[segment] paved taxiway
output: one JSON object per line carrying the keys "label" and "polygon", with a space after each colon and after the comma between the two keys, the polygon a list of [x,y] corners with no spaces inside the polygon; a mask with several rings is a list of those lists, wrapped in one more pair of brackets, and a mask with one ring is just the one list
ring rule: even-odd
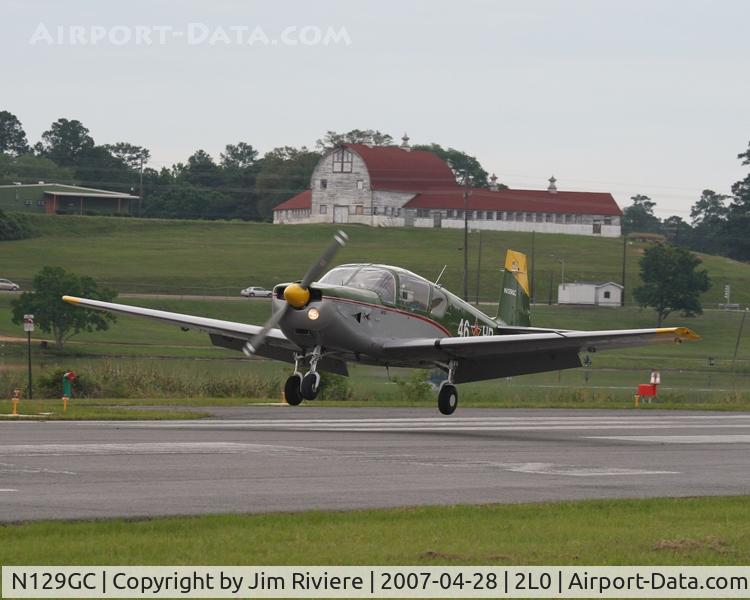
{"label": "paved taxiway", "polygon": [[33,519],[335,509],[433,504],[515,502],[561,499],[746,494],[750,492],[750,414],[650,411],[604,411],[460,409],[453,417],[443,417],[429,409],[332,408],[271,406],[217,410],[218,419],[196,421],[124,422],[0,422],[0,521]]}

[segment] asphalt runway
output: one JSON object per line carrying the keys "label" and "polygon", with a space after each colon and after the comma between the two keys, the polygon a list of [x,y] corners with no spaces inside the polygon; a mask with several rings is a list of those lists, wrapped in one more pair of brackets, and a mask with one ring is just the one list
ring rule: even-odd
{"label": "asphalt runway", "polygon": [[82,422],[0,422],[0,521],[44,519],[341,509],[463,503],[503,503],[568,499],[747,494],[750,490],[750,414],[656,411],[606,411],[461,409],[452,417],[442,417],[433,409],[336,408],[259,406],[217,411],[218,418],[198,421]]}

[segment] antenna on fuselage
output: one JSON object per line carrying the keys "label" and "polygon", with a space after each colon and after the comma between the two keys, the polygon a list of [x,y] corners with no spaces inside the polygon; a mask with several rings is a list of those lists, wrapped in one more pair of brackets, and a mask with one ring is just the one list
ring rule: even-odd
{"label": "antenna on fuselage", "polygon": [[441,278],[445,271],[447,267],[447,263],[442,269],[437,279],[435,280],[434,285],[438,285]]}

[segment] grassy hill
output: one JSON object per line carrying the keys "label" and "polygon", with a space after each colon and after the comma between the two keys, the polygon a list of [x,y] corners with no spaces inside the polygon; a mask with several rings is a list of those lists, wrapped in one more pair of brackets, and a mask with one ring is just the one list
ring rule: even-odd
{"label": "grassy hill", "polygon": [[[65,216],[30,216],[36,235],[32,239],[2,243],[0,255],[0,277],[9,277],[27,288],[33,275],[44,265],[58,265],[94,278],[123,292],[201,293],[207,295],[235,295],[244,285],[269,285],[301,277],[309,265],[328,242],[337,227],[332,225],[289,226],[238,222],[221,222]],[[463,232],[458,230],[372,228],[348,225],[343,228],[350,234],[350,243],[337,257],[338,262],[378,262],[399,265],[432,279],[447,265],[442,283],[459,294],[462,288]],[[621,280],[622,239],[546,234],[535,234],[535,281],[537,302],[547,302],[551,285],[554,300],[562,271],[557,257],[565,257],[565,280]],[[480,277],[480,298],[493,301],[499,296],[500,268],[507,247],[531,254],[531,234],[518,232],[483,232]],[[722,302],[723,286],[731,283],[733,302],[750,303],[750,265],[719,257],[701,256],[714,284],[703,300],[708,305]],[[638,282],[638,262],[644,246],[638,243],[627,245],[627,297]],[[470,234],[470,297],[476,296],[479,233]]]}

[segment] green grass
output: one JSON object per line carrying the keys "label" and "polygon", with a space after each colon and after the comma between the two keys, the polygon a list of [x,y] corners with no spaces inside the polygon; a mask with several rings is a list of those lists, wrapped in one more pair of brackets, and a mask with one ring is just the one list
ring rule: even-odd
{"label": "green grass", "polygon": [[[202,293],[209,295],[236,295],[241,287],[251,284],[268,286],[302,277],[312,259],[328,244],[336,226],[318,225],[297,226],[250,223],[92,217],[29,215],[37,235],[31,239],[2,243],[0,273],[27,286],[35,273],[44,265],[58,265],[90,276],[121,291]],[[384,228],[345,226],[352,242],[337,256],[337,262],[379,262],[402,266],[432,279],[447,265],[442,281],[450,290],[462,289],[463,231],[455,230]],[[565,256],[566,280],[621,280],[622,244],[620,239],[537,233],[535,247],[535,280],[537,301],[547,300],[551,274],[555,291],[560,279],[560,265],[555,256]],[[481,297],[493,301],[499,296],[501,267],[507,247],[530,253],[531,234],[516,232],[482,232]],[[722,302],[723,285],[730,282],[734,302],[750,303],[750,265],[719,257],[703,256],[714,286],[703,298],[706,303]],[[637,282],[638,264],[644,246],[635,244],[628,247],[627,282],[628,295]],[[471,297],[475,295],[478,234],[470,234]]]}
{"label": "green grass", "polygon": [[562,565],[737,565],[750,563],[750,515],[747,497],[615,500],[506,505],[429,507],[382,510],[249,515],[230,515],[150,519],[125,519],[73,522],[36,522],[0,526],[0,564],[100,565],[104,564],[327,565],[515,564]]}
{"label": "green grass", "polygon": [[[177,419],[194,419],[206,417],[209,413],[197,411],[174,409],[164,404],[152,409],[155,403],[142,401],[138,403],[124,404],[116,399],[106,402],[76,399],[70,400],[66,411],[61,400],[46,400],[22,400],[18,406],[19,417],[11,416],[12,410],[12,400],[0,400],[0,421],[25,420],[41,421],[46,420],[154,420]],[[138,408],[138,406],[148,406],[148,409]],[[188,405],[189,401],[181,404]]]}

